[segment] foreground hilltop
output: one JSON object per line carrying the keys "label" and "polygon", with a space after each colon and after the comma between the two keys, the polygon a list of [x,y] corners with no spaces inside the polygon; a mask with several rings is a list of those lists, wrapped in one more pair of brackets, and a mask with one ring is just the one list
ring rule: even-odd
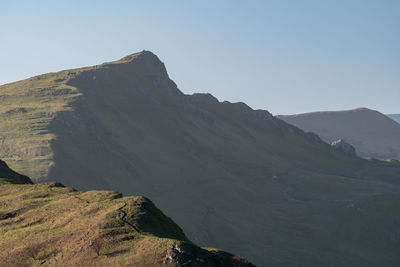
{"label": "foreground hilltop", "polygon": [[152,52],[144,51],[116,61],[95,66],[46,74],[0,87],[0,156],[5,158],[12,168],[29,176],[35,181],[57,180],[68,186],[83,190],[110,189],[129,195],[146,195],[182,227],[187,236],[197,244],[221,248],[242,256],[261,266],[369,266],[373,265],[398,266],[399,261],[397,231],[398,209],[400,189],[400,167],[397,163],[362,159],[335,149],[321,140],[317,135],[305,132],[272,116],[268,111],[252,109],[243,103],[220,102],[210,94],[184,95],[169,77],[164,64]]}
{"label": "foreground hilltop", "polygon": [[254,266],[246,261],[228,253],[214,249],[204,249],[197,246],[188,240],[182,230],[169,218],[162,213],[149,199],[142,197],[123,197],[120,193],[109,191],[96,191],[80,192],[57,183],[27,184],[13,173],[0,160],[0,256],[1,266],[161,266],[249,266]]}
{"label": "foreground hilltop", "polygon": [[326,142],[331,143],[339,139],[342,139],[354,146],[358,154],[363,157],[370,157],[382,159],[396,159],[400,160],[400,125],[379,112],[365,108],[358,108],[358,109],[343,111],[334,111],[314,112],[295,115],[277,116],[279,118],[306,131],[313,132],[319,135]]}

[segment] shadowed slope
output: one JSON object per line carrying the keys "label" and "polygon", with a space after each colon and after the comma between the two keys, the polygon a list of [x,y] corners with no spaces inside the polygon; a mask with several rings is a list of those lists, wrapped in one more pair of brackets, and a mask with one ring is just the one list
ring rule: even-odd
{"label": "shadowed slope", "polygon": [[[49,74],[1,87],[0,92],[8,92],[3,101],[10,111],[13,101],[32,98],[38,110],[42,110],[43,120],[36,120],[36,110],[5,115],[4,118],[20,118],[14,127],[26,135],[20,139],[4,127],[6,137],[4,143],[16,147],[22,142],[33,148],[30,154],[21,149],[15,154],[0,149],[0,153],[6,153],[17,170],[27,156],[31,154],[32,162],[38,162],[30,170],[41,175],[33,177],[44,181],[53,177],[67,185],[82,189],[112,189],[128,194],[147,195],[184,229],[190,239],[199,244],[227,249],[243,256],[262,266],[315,266],[334,265],[365,266],[383,263],[387,266],[395,266],[399,259],[397,255],[396,227],[400,169],[396,163],[365,160],[337,151],[314,135],[303,131],[271,116],[267,111],[253,110],[243,103],[220,102],[209,94],[183,95],[169,78],[163,63],[154,54],[145,51],[117,61],[92,67]],[[58,110],[47,119],[45,110],[50,106]],[[36,135],[39,126],[44,135]],[[43,85],[47,78],[49,87]]]}
{"label": "shadowed slope", "polygon": [[10,169],[6,163],[4,161],[0,160],[0,183],[5,183],[3,182],[14,184],[32,184],[32,182],[29,177],[22,175]]}

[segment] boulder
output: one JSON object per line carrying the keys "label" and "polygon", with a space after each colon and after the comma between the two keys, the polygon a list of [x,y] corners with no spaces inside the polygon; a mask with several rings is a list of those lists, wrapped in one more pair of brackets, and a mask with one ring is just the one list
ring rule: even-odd
{"label": "boulder", "polygon": [[339,150],[345,153],[346,154],[356,156],[356,152],[355,147],[341,139],[340,139],[331,143],[331,146],[338,150]]}

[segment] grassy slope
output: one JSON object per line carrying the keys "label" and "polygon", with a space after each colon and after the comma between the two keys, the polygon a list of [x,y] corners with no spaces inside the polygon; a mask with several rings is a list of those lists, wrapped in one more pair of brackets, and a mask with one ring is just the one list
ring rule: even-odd
{"label": "grassy slope", "polygon": [[[68,82],[83,72],[97,68],[95,67],[86,67],[77,69],[61,71],[56,73],[50,73],[33,77],[25,80],[0,86],[0,140],[1,148],[0,157],[6,161],[14,169],[31,177],[35,180],[46,179],[49,174],[49,170],[54,164],[54,154],[50,147],[51,143],[57,138],[53,132],[49,131],[49,126],[60,111],[71,111],[73,108],[71,104],[78,97],[82,95],[79,89],[73,86],[68,85]],[[108,64],[119,64],[124,63],[128,60],[133,60],[139,53]]]}
{"label": "grassy slope", "polygon": [[143,197],[124,197],[119,193],[108,191],[97,191],[79,192],[56,183],[49,183],[30,185],[20,185],[20,179],[5,166],[0,166],[0,266],[7,266],[158,266],[162,265],[169,266],[205,266],[253,266],[248,262],[228,253],[214,249],[201,249],[189,241],[181,229],[169,218],[164,215],[151,201]]}
{"label": "grassy slope", "polygon": [[67,71],[56,73],[52,73],[35,77],[15,83],[3,85],[0,90],[1,94],[0,99],[0,129],[1,157],[8,162],[12,168],[36,178],[42,178],[48,176],[48,170],[53,163],[53,153],[50,148],[50,142],[56,138],[54,134],[50,132],[46,129],[58,111],[72,109],[67,104],[75,97],[80,94],[74,88],[66,85],[65,81],[69,79],[72,74]]}
{"label": "grassy slope", "polygon": [[[3,143],[14,148],[25,142],[24,148],[39,147],[43,154],[26,155],[19,150],[8,157],[10,165],[40,179],[55,178],[68,185],[84,189],[97,188],[118,190],[126,194],[138,194],[148,196],[180,225],[192,240],[200,244],[223,248],[244,256],[261,265],[282,266],[322,266],[326,265],[373,266],[383,262],[387,266],[396,266],[399,260],[397,253],[397,215],[400,169],[393,164],[386,165],[341,154],[315,137],[272,117],[266,112],[252,110],[243,103],[221,103],[209,95],[184,96],[169,78],[162,63],[149,52],[128,57],[120,61],[88,68],[50,74],[0,87],[0,92],[10,93],[1,102],[10,107],[14,101],[20,101],[12,108],[23,107],[29,99],[43,110],[42,130],[47,141],[38,140],[36,121],[30,117],[33,111],[14,113],[21,117],[16,121],[14,133],[10,132]],[[45,112],[50,106],[59,111],[46,119]],[[2,135],[11,129],[0,120]],[[53,82],[57,84],[57,90],[38,90],[42,87],[51,88]],[[22,159],[36,163],[24,167]],[[50,97],[54,91],[63,93],[55,98]],[[8,118],[14,115],[6,112],[1,116]],[[25,135],[14,141],[16,134]],[[368,205],[378,199],[377,206]],[[0,148],[0,154],[9,150]]]}

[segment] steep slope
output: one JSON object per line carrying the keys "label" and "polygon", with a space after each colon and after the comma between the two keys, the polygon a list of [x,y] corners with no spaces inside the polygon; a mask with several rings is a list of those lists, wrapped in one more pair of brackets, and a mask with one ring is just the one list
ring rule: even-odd
{"label": "steep slope", "polygon": [[279,118],[306,131],[313,132],[319,135],[325,141],[330,143],[339,139],[342,139],[354,146],[358,154],[363,157],[371,157],[383,159],[393,158],[394,159],[400,159],[400,125],[379,112],[365,108],[353,109],[355,110],[324,112],[315,112],[295,115],[281,116],[276,116]]}
{"label": "steep slope", "polygon": [[143,197],[123,197],[118,193],[110,191],[98,191],[78,192],[70,188],[66,188],[57,183],[48,183],[33,185],[18,185],[7,183],[0,183],[0,266],[183,266],[254,266],[246,261],[228,253],[214,249],[203,249],[190,242],[179,227],[169,218],[153,205],[151,201]]}
{"label": "steep slope", "polygon": [[399,123],[400,125],[400,114],[387,114],[386,116],[390,117],[391,119]]}
{"label": "steep slope", "polygon": [[395,266],[399,262],[396,219],[399,201],[400,167],[397,163],[366,160],[342,153],[322,141],[314,134],[307,133],[272,116],[267,111],[253,110],[243,103],[220,102],[209,94],[184,95],[169,78],[164,66],[154,54],[144,51],[113,62],[86,68],[47,74],[0,87],[0,132],[3,137],[0,153],[16,170],[25,172],[36,180],[56,179],[67,185],[80,189],[113,189],[127,194],[144,195],[150,198],[182,227],[190,239],[201,245],[217,247],[242,255],[260,266],[372,266],[376,265]]}
{"label": "steep slope", "polygon": [[22,184],[32,184],[32,182],[29,177],[22,175],[10,169],[8,166],[4,161],[0,160],[0,183]]}

